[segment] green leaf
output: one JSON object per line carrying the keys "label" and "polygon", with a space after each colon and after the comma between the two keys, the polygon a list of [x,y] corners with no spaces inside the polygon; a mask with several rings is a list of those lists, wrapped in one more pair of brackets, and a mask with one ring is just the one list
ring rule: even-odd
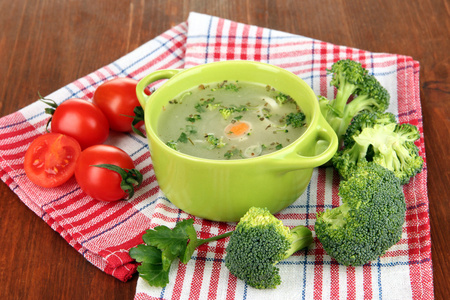
{"label": "green leaf", "polygon": [[137,271],[139,272],[139,276],[145,280],[146,280],[149,285],[157,287],[165,287],[169,282],[169,275],[168,277],[169,272],[163,269],[161,265],[156,265],[144,263],[137,267]]}
{"label": "green leaf", "polygon": [[160,250],[155,247],[144,245],[142,244],[135,247],[136,248],[131,248],[129,252],[129,255],[138,262],[144,262],[154,264],[162,264],[161,259],[161,250]]}
{"label": "green leaf", "polygon": [[136,268],[142,278],[147,281],[149,285],[158,287],[162,287],[166,286],[169,281],[168,273],[169,275],[170,266],[172,261],[168,262],[169,261],[164,262],[161,250],[157,249],[156,247],[145,245],[139,245],[136,247],[130,249],[129,253],[132,258],[136,259],[136,261],[142,263]]}
{"label": "green leaf", "polygon": [[177,141],[179,142],[186,143],[188,142],[188,138],[186,133],[184,132],[182,132],[179,137]]}
{"label": "green leaf", "polygon": [[172,230],[165,226],[157,226],[152,230],[148,230],[146,234],[143,235],[143,238],[146,244],[156,247],[165,253],[167,253],[168,258],[171,255],[178,257],[183,257],[186,250],[186,247],[189,240],[189,236],[187,232],[187,228],[192,227],[193,229],[193,219],[188,219],[177,223],[175,227]]}
{"label": "green leaf", "polygon": [[169,277],[168,276],[171,262],[169,263],[167,262],[163,263],[163,259],[161,250],[157,249],[156,247],[144,245],[138,245],[137,247],[130,249],[129,253],[132,258],[137,259],[135,260],[142,263],[136,268],[141,277],[147,281],[149,285],[158,287],[162,287],[166,286],[169,281]]}

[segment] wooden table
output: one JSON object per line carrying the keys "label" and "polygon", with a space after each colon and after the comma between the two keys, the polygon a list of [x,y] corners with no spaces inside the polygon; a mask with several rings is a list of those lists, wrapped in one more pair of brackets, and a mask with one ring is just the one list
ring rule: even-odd
{"label": "wooden table", "polygon": [[[449,130],[450,56],[450,16],[448,0],[375,0],[371,1],[317,0],[240,1],[220,0],[178,1],[174,0],[140,1],[83,0],[71,1],[56,0],[40,1],[0,1],[0,117],[12,113],[36,100],[38,91],[45,95],[117,59],[176,24],[186,20],[191,10],[241,22],[298,34],[333,43],[378,52],[398,53],[411,56],[421,63],[420,79],[428,173],[435,294],[437,299],[450,299],[448,261],[450,174],[449,154],[450,144]],[[3,182],[0,186],[0,299],[133,299],[137,277],[125,283],[103,273],[84,259],[55,232],[22,203]]]}

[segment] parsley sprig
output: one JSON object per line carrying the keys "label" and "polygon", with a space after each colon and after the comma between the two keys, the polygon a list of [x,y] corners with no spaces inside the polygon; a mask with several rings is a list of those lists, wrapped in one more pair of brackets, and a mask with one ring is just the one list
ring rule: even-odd
{"label": "parsley sprig", "polygon": [[129,250],[130,256],[141,264],[137,268],[140,277],[147,281],[149,285],[159,287],[165,287],[169,282],[169,273],[172,263],[178,258],[182,263],[187,264],[191,258],[196,248],[203,244],[221,239],[231,235],[232,231],[206,239],[198,239],[193,224],[195,219],[188,219],[177,223],[173,229],[167,227],[162,225],[146,231],[142,238],[145,243]]}

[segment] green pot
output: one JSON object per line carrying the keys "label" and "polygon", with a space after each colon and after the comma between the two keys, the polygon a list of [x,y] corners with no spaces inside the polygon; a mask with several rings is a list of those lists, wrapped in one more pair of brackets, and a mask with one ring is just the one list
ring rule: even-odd
{"label": "green pot", "polygon": [[[238,221],[251,206],[267,207],[272,213],[276,213],[294,202],[306,190],[312,175],[313,169],[327,162],[337,150],[338,142],[336,135],[321,114],[316,96],[312,90],[302,79],[288,71],[272,65],[248,61],[225,61],[206,64],[183,70],[161,70],[153,72],[141,80],[137,86],[137,95],[145,113],[145,123],[154,170],[160,188],[172,203],[186,212],[198,217],[216,221]],[[198,85],[219,82],[224,80],[235,80],[259,83],[271,86],[295,99],[305,114],[308,128],[303,135],[291,144],[278,151],[254,158],[234,160],[211,160],[187,155],[174,150],[166,145],[158,136],[158,120],[164,106],[179,94]],[[143,92],[149,84],[163,79],[169,79],[149,97]]]}

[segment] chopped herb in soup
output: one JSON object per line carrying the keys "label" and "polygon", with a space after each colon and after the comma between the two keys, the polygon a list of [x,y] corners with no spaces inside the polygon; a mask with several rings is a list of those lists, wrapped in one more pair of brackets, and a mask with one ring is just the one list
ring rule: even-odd
{"label": "chopped herb in soup", "polygon": [[218,83],[201,85],[181,94],[176,98],[169,101],[161,115],[158,131],[160,138],[170,147],[183,153],[198,157],[213,159],[238,159],[255,157],[279,150],[295,141],[306,129],[305,116],[295,101],[289,96],[271,87],[253,83],[236,81],[230,82],[225,81]]}

